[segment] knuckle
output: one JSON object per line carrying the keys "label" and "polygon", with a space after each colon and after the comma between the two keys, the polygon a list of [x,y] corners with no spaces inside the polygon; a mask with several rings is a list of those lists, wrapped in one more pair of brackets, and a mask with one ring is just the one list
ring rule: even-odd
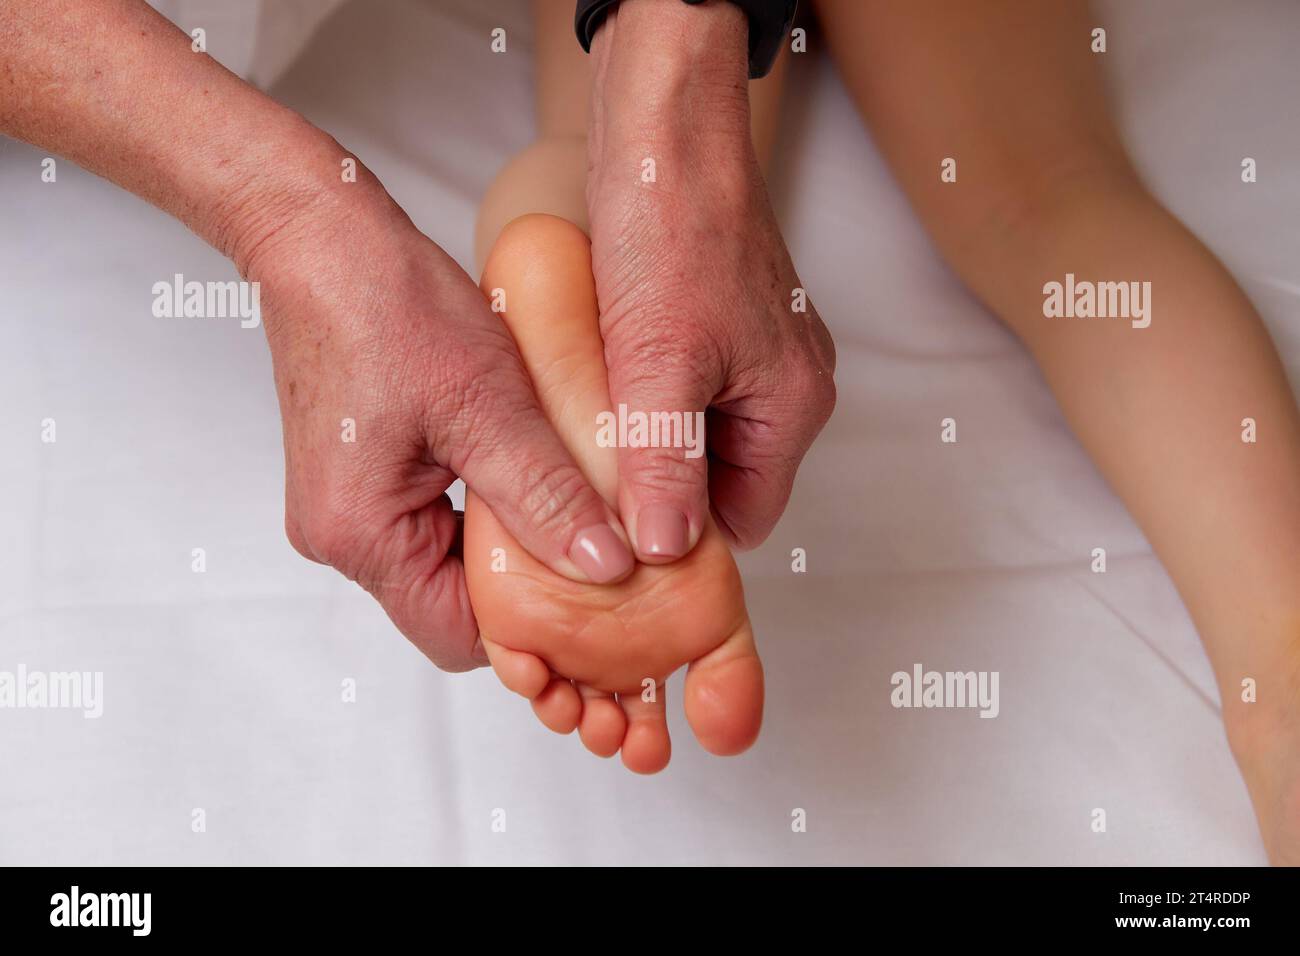
{"label": "knuckle", "polygon": [[769,524],[761,525],[752,524],[739,528],[733,527],[732,541],[737,551],[750,551],[760,546],[767,538],[773,526]]}
{"label": "knuckle", "polygon": [[717,508],[713,513],[718,526],[735,549],[743,551],[751,550],[759,546],[766,538],[775,525],[776,519],[765,514],[754,513],[753,509],[743,512],[733,508]]}
{"label": "knuckle", "polygon": [[352,563],[348,556],[352,549],[352,536],[340,516],[321,510],[312,509],[300,519],[303,545],[320,561],[347,573],[347,569]]}
{"label": "knuckle", "polygon": [[286,512],[284,525],[286,537],[294,550],[301,556],[309,560],[316,561],[320,560],[309,544],[296,517],[290,512]]}
{"label": "knuckle", "polygon": [[497,403],[500,399],[499,390],[494,387],[493,376],[490,372],[482,371],[467,365],[461,367],[460,377],[454,381],[456,417],[459,423],[469,428],[473,434],[482,435],[492,428],[497,419]]}
{"label": "knuckle", "polygon": [[661,322],[634,336],[627,336],[618,341],[611,354],[613,372],[624,387],[661,390],[667,388],[686,386],[693,389],[716,378],[719,365],[717,351],[710,346],[708,339],[694,329],[675,329]]}
{"label": "knuckle", "polygon": [[807,406],[809,418],[820,425],[829,420],[837,402],[837,389],[831,372],[817,369],[808,384],[808,401]]}
{"label": "knuckle", "polygon": [[573,515],[595,503],[589,499],[595,494],[589,490],[586,480],[575,465],[555,465],[547,466],[525,467],[519,474],[521,493],[518,500],[521,514],[537,532],[547,536],[560,537],[562,532],[567,538]]}
{"label": "knuckle", "polygon": [[[469,650],[477,631],[471,624],[474,620],[461,580],[439,569],[402,582],[380,597],[381,602],[399,628],[440,670],[458,672],[473,668]],[[410,609],[417,609],[420,613],[415,617]]]}
{"label": "knuckle", "polygon": [[836,404],[837,390],[834,380],[834,360],[826,361],[823,354],[802,349],[785,362],[781,377],[785,380],[775,387],[786,393],[789,409],[793,416],[804,423],[815,424],[818,428],[828,420]]}
{"label": "knuckle", "polygon": [[523,414],[537,408],[534,396],[524,385],[527,381],[518,357],[505,349],[477,349],[463,346],[453,351],[444,364],[438,385],[438,421],[434,422],[430,434],[440,436],[454,436],[455,446],[445,451],[453,469],[459,474],[466,462],[504,444]]}
{"label": "knuckle", "polygon": [[353,580],[360,580],[364,555],[365,526],[358,505],[345,504],[342,496],[332,491],[330,483],[326,481],[303,502],[303,507],[293,516],[298,530],[299,543],[309,552],[307,556],[333,567]]}
{"label": "knuckle", "polygon": [[612,339],[617,357],[621,362],[631,365],[633,369],[662,369],[679,363],[684,354],[691,350],[687,342],[689,335],[674,335],[665,322],[651,321],[628,333]]}
{"label": "knuckle", "polygon": [[694,460],[686,458],[681,449],[663,448],[634,448],[625,450],[629,466],[628,471],[632,482],[644,491],[650,491],[659,496],[675,498],[693,498],[702,492],[704,477],[703,457]]}
{"label": "knuckle", "polygon": [[467,407],[476,399],[479,388],[478,380],[481,370],[479,352],[463,340],[448,344],[440,350],[431,385],[435,413],[448,420],[455,420],[463,416]]}
{"label": "knuckle", "polygon": [[837,366],[837,352],[832,335],[818,315],[813,332],[813,339],[812,348],[814,357],[818,364],[832,376]]}
{"label": "knuckle", "polygon": [[468,656],[459,654],[452,655],[445,652],[434,651],[428,655],[435,667],[444,672],[453,674],[466,673],[476,669],[480,666],[471,660]]}

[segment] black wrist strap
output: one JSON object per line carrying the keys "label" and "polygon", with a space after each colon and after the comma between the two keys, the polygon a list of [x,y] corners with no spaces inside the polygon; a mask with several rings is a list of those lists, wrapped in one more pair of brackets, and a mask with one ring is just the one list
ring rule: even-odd
{"label": "black wrist strap", "polygon": [[[746,12],[749,23],[749,77],[755,79],[764,76],[770,71],[786,35],[792,24],[798,0],[729,0]],[[610,8],[620,0],[578,0],[575,15],[575,31],[584,51],[590,52],[591,41]],[[698,4],[705,0],[683,0],[690,4]]]}

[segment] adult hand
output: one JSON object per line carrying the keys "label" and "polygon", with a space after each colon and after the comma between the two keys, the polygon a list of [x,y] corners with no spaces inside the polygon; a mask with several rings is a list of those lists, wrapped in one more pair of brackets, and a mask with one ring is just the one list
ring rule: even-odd
{"label": "adult hand", "polygon": [[65,155],[172,213],[236,262],[245,279],[261,283],[262,319],[271,345],[283,419],[287,468],[286,527],[293,545],[308,557],[332,565],[373,593],[401,630],[437,664],[452,671],[475,667],[477,632],[457,551],[458,521],[444,492],[456,475],[464,478],[531,554],[559,573],[581,581],[610,582],[628,574],[634,563],[617,516],[589,485],[544,417],[509,333],[469,278],[412,224],[363,167],[353,182],[341,174],[353,158],[331,138],[231,75],[143,2],[128,0],[8,0],[0,6],[0,61],[5,64],[7,92],[0,100],[0,131]]}
{"label": "adult hand", "polygon": [[[286,462],[286,530],[293,546],[306,557],[335,567],[375,596],[401,631],[442,669],[460,670],[486,663],[465,586],[459,547],[459,521],[444,491],[457,476],[463,477],[532,555],[571,579],[603,583],[626,576],[633,564],[618,518],[587,482],[545,419],[508,330],[466,273],[415,228],[372,179],[315,201],[315,211],[275,226],[254,213],[252,232],[235,243],[242,273],[261,283],[264,322],[271,347],[284,430]],[[240,208],[268,209],[272,197],[249,196]]]}
{"label": "adult hand", "polygon": [[805,296],[777,226],[751,142],[747,82],[747,22],[740,8],[722,0],[690,7],[679,0],[622,0],[593,38],[595,87],[589,124],[588,198],[593,259],[612,401],[634,413],[707,412],[708,457],[688,457],[681,448],[622,448],[618,507],[641,560],[660,563],[678,558],[695,546],[710,506],[721,529],[737,547],[754,547],[766,537],[784,510],[799,462],[833,410],[834,349],[829,334]]}

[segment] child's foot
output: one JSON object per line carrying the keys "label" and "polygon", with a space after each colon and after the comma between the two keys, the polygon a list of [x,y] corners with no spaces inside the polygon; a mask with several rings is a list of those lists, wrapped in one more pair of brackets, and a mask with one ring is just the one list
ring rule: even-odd
{"label": "child's foot", "polygon": [[[564,734],[577,728],[586,747],[605,757],[621,750],[624,763],[635,772],[655,773],[668,763],[670,748],[665,715],[664,680],[682,665],[690,663],[684,691],[686,716],[702,745],[713,754],[738,754],[757,737],[761,719],[764,681],[744,603],[740,577],[724,539],[710,522],[694,551],[668,565],[638,565],[630,577],[615,585],[576,584],[532,559],[472,493],[466,503],[464,555],[469,590],[485,646],[497,674],[507,687],[531,700],[542,723]],[[596,446],[597,415],[610,407],[587,238],[574,224],[549,215],[527,215],[511,222],[498,237],[483,274],[483,291],[503,290],[506,318],[548,416],[595,488],[611,502],[616,502],[616,449]]]}

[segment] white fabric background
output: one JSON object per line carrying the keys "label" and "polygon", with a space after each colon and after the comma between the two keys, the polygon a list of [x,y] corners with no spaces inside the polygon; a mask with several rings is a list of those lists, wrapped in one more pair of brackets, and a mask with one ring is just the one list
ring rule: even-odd
{"label": "white fabric background", "polygon": [[[1029,357],[937,260],[824,59],[800,60],[788,99],[776,197],[797,266],[840,346],[840,408],[804,467],[788,513],[765,547],[741,560],[770,680],[766,730],[755,750],[731,761],[708,757],[693,743],[672,699],[675,758],[666,774],[642,780],[548,732],[488,674],[443,676],[407,645],[368,597],[335,573],[300,560],[283,540],[279,421],[263,337],[232,322],[152,318],[150,285],[167,277],[230,279],[233,268],[173,220],[65,162],[54,185],[39,183],[39,151],[0,141],[0,530],[0,669],[103,670],[106,713],[95,722],[68,711],[0,711],[0,863],[803,863],[1258,864],[1264,860],[1247,798],[1223,738],[1211,673],[1183,608],[1140,534],[1070,435]],[[370,0],[335,9],[288,72],[280,70],[316,24],[289,18],[273,29],[252,4],[230,4],[209,48],[245,75],[280,78],[273,91],[362,155],[421,227],[468,267],[474,205],[498,167],[532,137],[527,17],[523,4]],[[1294,3],[1152,2],[1103,6],[1112,51],[1105,55],[1128,139],[1154,190],[1225,259],[1270,322],[1294,379],[1300,372],[1300,138],[1291,101],[1300,73],[1289,40],[1300,26]],[[929,668],[1001,671],[1001,717],[981,721],[973,711],[892,710],[888,675],[919,660]],[[490,54],[487,31],[507,26],[510,53]],[[939,445],[938,422],[959,418],[959,444]],[[1110,573],[1090,574],[1089,551],[1107,547]],[[1259,160],[1260,182],[1239,182],[1243,155]],[[789,573],[791,548],[808,549],[808,574]],[[254,45],[234,41],[252,17],[263,25]],[[208,573],[190,572],[191,548],[207,549]],[[1108,833],[1090,832],[1091,808],[1107,809]],[[340,681],[357,679],[358,703],[340,703]],[[39,442],[43,418],[57,419],[57,444]],[[808,811],[808,833],[791,833],[793,807]],[[206,809],[207,833],[190,832],[194,807]],[[507,832],[490,832],[493,809],[507,810]]]}
{"label": "white fabric background", "polygon": [[310,40],[315,30],[345,0],[147,0],[151,5],[190,35],[196,27],[205,30],[206,51],[233,72],[259,86],[268,87],[288,68]]}

